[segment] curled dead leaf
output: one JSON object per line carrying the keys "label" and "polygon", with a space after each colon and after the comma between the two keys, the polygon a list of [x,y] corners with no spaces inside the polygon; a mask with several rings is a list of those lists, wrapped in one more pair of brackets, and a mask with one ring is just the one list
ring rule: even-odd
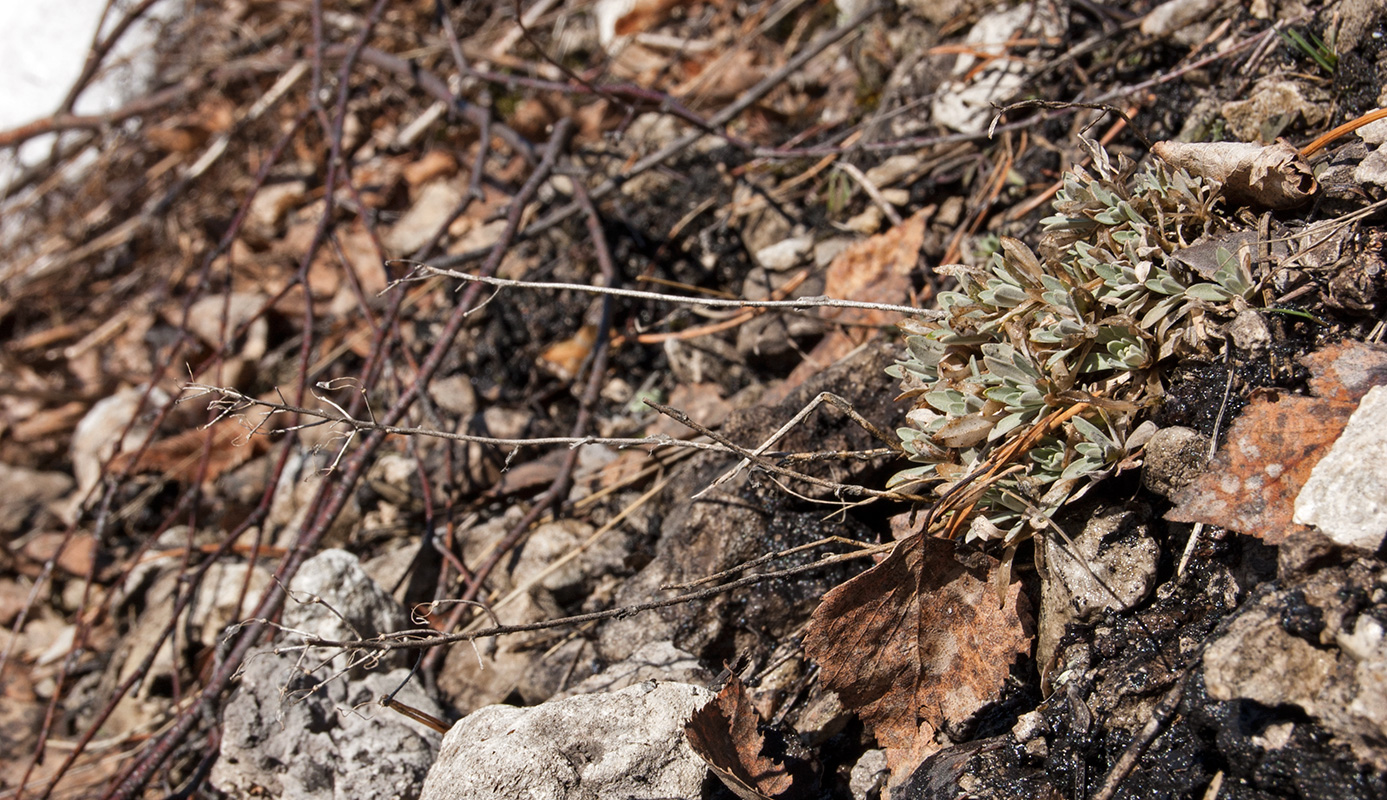
{"label": "curled dead leaf", "polygon": [[111,459],[108,469],[114,472],[156,472],[171,480],[186,481],[200,473],[205,452],[206,466],[202,473],[204,485],[209,486],[223,475],[269,450],[270,438],[254,435],[242,419],[219,419],[205,429],[188,430],[168,437],[141,449],[122,452]]}
{"label": "curled dead leaf", "polygon": [[1193,143],[1162,141],[1153,145],[1152,152],[1174,167],[1183,169],[1193,175],[1221,184],[1226,198],[1232,203],[1275,209],[1291,208],[1304,204],[1318,189],[1312,170],[1294,147],[1281,141],[1267,146],[1237,142]]}
{"label": "curled dead leaf", "polygon": [[1015,659],[1030,652],[1032,638],[1030,614],[1018,581],[1007,586],[1004,605],[989,586],[989,575],[997,566],[995,559],[981,557],[982,566],[966,566],[957,559],[954,542],[917,535],[901,542],[884,561],[828,593],[813,615],[804,639],[805,653],[820,665],[823,683],[838,694],[845,707],[855,710],[885,748],[892,773],[899,780],[940,747],[934,735],[945,727],[963,724],[999,695]]}
{"label": "curled dead leaf", "polygon": [[812,782],[803,763],[782,754],[766,754],[767,741],[760,729],[761,719],[739,679],[734,674],[716,697],[694,713],[684,729],[692,749],[705,760],[729,790],[744,800],[788,800],[812,795]]}

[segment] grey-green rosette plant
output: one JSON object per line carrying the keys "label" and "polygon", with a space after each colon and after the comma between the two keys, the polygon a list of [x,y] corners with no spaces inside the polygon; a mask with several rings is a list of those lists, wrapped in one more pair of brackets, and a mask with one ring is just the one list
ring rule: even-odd
{"label": "grey-green rosette plant", "polygon": [[1226,232],[1229,227],[1214,209],[1217,187],[1155,161],[1128,182],[1131,163],[1112,164],[1103,149],[1093,146],[1095,176],[1078,167],[1066,174],[1037,253],[1017,239],[1004,238],[986,267],[940,267],[958,280],[957,290],[940,293],[941,322],[906,322],[906,354],[889,370],[915,404],[899,434],[914,466],[895,474],[889,486],[918,496],[929,493],[952,498],[949,531],[1014,545],[1041,527],[1060,506],[1115,469],[1141,444],[1140,415],[1162,397],[1162,363],[1199,343],[1209,310],[1225,311],[1252,298],[1255,288],[1246,259],[1216,247],[1214,264],[1203,278],[1171,256],[1191,245]]}

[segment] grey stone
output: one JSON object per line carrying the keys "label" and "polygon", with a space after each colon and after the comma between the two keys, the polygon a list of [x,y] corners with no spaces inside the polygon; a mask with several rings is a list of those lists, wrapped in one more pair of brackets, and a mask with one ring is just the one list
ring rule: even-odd
{"label": "grey stone", "polygon": [[691,654],[678,648],[670,641],[650,642],[639,648],[625,660],[611,665],[597,674],[592,675],[570,689],[563,692],[563,696],[617,691],[642,682],[652,680],[670,681],[700,685],[708,685],[715,677]]}
{"label": "grey stone", "polygon": [[1293,81],[1270,78],[1260,82],[1246,98],[1225,103],[1221,110],[1231,130],[1239,141],[1271,143],[1291,121],[1301,118],[1311,127],[1324,122],[1328,114],[1325,106],[1306,97],[1302,91],[1302,85]]}
{"label": "grey stone", "polygon": [[595,576],[619,572],[629,551],[628,537],[619,528],[589,543],[594,527],[576,520],[564,519],[540,525],[528,537],[510,573],[510,583],[516,587],[539,587],[551,593],[562,602],[580,598],[585,595],[588,585]]}
{"label": "grey stone", "polygon": [[1354,168],[1353,179],[1360,184],[1370,184],[1382,187],[1387,187],[1387,151],[1376,149],[1370,153]]}
{"label": "grey stone", "polygon": [[1060,582],[1053,586],[1068,595],[1067,603],[1075,609],[1081,619],[1090,621],[1103,611],[1130,609],[1147,597],[1154,586],[1160,549],[1150,534],[1146,509],[1139,506],[1098,508],[1078,536],[1073,537],[1073,547],[1056,536],[1047,536],[1044,543],[1047,574]]}
{"label": "grey stone", "polygon": [[1151,36],[1167,36],[1195,23],[1207,21],[1212,13],[1220,6],[1223,0],[1169,0],[1154,8],[1142,19],[1140,28],[1142,33]]}
{"label": "grey stone", "polygon": [[1104,508],[1100,506],[1088,518],[1082,532],[1072,538],[1072,544],[1055,535],[1046,535],[1038,548],[1044,557],[1041,572],[1042,607],[1038,637],[1037,658],[1047,672],[1059,641],[1071,622],[1091,622],[1103,611],[1130,609],[1146,598],[1155,586],[1161,549],[1149,532],[1149,512],[1142,506],[1120,506]]}
{"label": "grey stone", "polygon": [[889,770],[885,751],[880,749],[869,749],[861,756],[851,770],[849,782],[849,789],[854,800],[876,800],[882,796]]}
{"label": "grey stone", "polygon": [[749,363],[798,363],[802,352],[823,336],[825,329],[823,321],[818,318],[791,314],[764,314],[753,318],[738,328],[737,353]]}
{"label": "grey stone", "polygon": [[958,56],[953,72],[955,78],[936,94],[931,107],[932,117],[936,124],[964,132],[980,132],[986,129],[996,112],[994,104],[1003,102],[1024,86],[1035,67],[1018,61],[1001,60],[979,65],[979,56],[1002,55],[1002,44],[1014,36],[1059,37],[1067,30],[1067,18],[1055,13],[1051,7],[1040,3],[1023,3],[1014,7],[995,10],[983,15],[965,37],[964,44],[970,51]]}
{"label": "grey stone", "polygon": [[567,800],[573,797],[612,800],[698,797],[708,772],[705,763],[691,750],[682,730],[691,714],[714,696],[709,690],[687,684],[644,682],[613,693],[575,696],[529,708],[496,705],[483,708],[455,724],[444,738],[443,747],[424,784],[421,797],[427,800]]}
{"label": "grey stone", "polygon": [[1297,705],[1308,711],[1315,707],[1315,698],[1326,684],[1335,666],[1334,656],[1286,632],[1277,618],[1264,609],[1254,613],[1243,614],[1233,621],[1227,634],[1209,646],[1205,654],[1205,682],[1210,695],[1219,700],[1246,698],[1271,706],[1286,703]]}
{"label": "grey stone", "polygon": [[1377,120],[1358,129],[1356,133],[1366,144],[1374,146],[1379,146],[1387,142],[1387,120]]}
{"label": "grey stone", "polygon": [[[1203,657],[1203,676],[1209,697],[1219,700],[1249,699],[1271,707],[1295,705],[1352,750],[1357,758],[1381,771],[1387,763],[1387,641],[1387,631],[1380,620],[1385,610],[1379,588],[1387,574],[1381,561],[1359,558],[1285,582],[1282,589],[1266,592],[1229,622],[1226,631],[1208,646]],[[1274,750],[1283,737],[1268,733],[1267,747]]]}
{"label": "grey stone", "polygon": [[1238,313],[1227,329],[1227,335],[1237,349],[1247,352],[1260,352],[1266,350],[1271,343],[1272,337],[1270,329],[1261,313],[1253,309],[1246,309]]}
{"label": "grey stone", "polygon": [[[324,674],[306,675],[289,659],[264,648],[248,657],[237,692],[224,708],[221,753],[210,780],[217,789],[235,798],[281,797],[299,800],[345,800],[359,798],[417,798],[443,735],[374,702],[398,688],[410,676],[407,669],[370,673],[356,680],[329,680]],[[412,681],[396,696],[396,700],[435,716],[442,716],[435,703]]]}
{"label": "grey stone", "polygon": [[1369,389],[1341,435],[1328,452],[1314,467],[1309,478],[1295,500],[1294,521],[1300,524],[1313,525],[1336,543],[1375,551],[1380,547],[1387,532],[1387,386]]}
{"label": "grey stone", "polygon": [[782,272],[806,263],[814,245],[813,236],[795,236],[780,241],[762,248],[755,252],[755,259],[758,264],[768,270]]}
{"label": "grey stone", "polygon": [[1189,484],[1204,471],[1208,461],[1209,439],[1196,431],[1187,427],[1174,426],[1158,430],[1146,445],[1144,452],[1143,483],[1149,490],[1168,498]]}
{"label": "grey stone", "polygon": [[[279,796],[307,800],[332,800],[361,797],[415,799],[441,740],[440,733],[376,704],[380,697],[397,691],[396,700],[437,718],[442,712],[402,665],[388,671],[366,671],[359,657],[317,650],[275,652],[298,643],[293,632],[283,642],[254,652],[246,659],[237,691],[224,710],[221,755],[210,776],[214,786],[233,797]],[[283,613],[284,626],[300,634],[335,639],[355,639],[402,628],[407,621],[406,611],[366,574],[354,554],[329,549],[304,563],[290,586],[291,597]]]}
{"label": "grey stone", "polygon": [[880,164],[866,171],[867,180],[879,188],[889,186],[898,182],[912,173],[920,169],[922,161],[918,155],[910,154],[893,155]]}
{"label": "grey stone", "polygon": [[355,555],[342,550],[326,550],[303,563],[290,585],[290,596],[283,613],[283,624],[288,628],[330,640],[341,641],[370,638],[380,634],[410,627],[407,612],[368,575]]}

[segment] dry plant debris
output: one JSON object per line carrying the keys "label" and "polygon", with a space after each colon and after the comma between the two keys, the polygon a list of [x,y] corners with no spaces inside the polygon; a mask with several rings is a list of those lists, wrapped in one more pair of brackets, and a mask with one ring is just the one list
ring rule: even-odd
{"label": "dry plant debris", "polygon": [[[1313,455],[1272,449],[1273,423],[1352,408],[1347,364],[1382,333],[1382,186],[1358,176],[1383,155],[1367,121],[1382,98],[1382,14],[1371,3],[1037,2],[667,2],[377,3],[203,3],[167,28],[156,89],[107,116],[56,115],[0,135],[0,147],[60,131],[54,157],[5,190],[3,216],[25,223],[0,265],[0,491],[5,497],[1,638],[0,796],[212,796],[225,711],[244,688],[246,655],[289,642],[325,665],[348,660],[331,697],[392,651],[426,649],[418,668],[447,714],[463,711],[458,660],[510,665],[496,692],[538,703],[656,644],[688,665],[746,657],[747,675],[695,724],[725,775],[757,797],[811,792],[805,777],[768,779],[757,705],[769,727],[811,742],[824,794],[847,796],[853,760],[877,743],[887,747],[896,790],[956,770],[978,796],[1089,796],[1100,784],[1199,797],[1220,770],[1272,797],[1292,793],[1221,748],[1220,707],[1183,704],[1176,719],[1215,720],[1156,754],[1121,775],[1114,758],[1184,662],[1138,659],[1153,639],[1185,658],[1203,641],[1171,607],[1217,597],[1208,620],[1244,600],[1259,553],[1240,533],[1280,542],[1292,493],[1249,496],[1274,455],[1285,480],[1308,469]],[[1162,531],[1155,598],[1059,635],[1056,694],[1044,699],[1029,650],[1037,590],[1027,536],[1047,536],[1078,494],[1132,500],[1146,417],[1201,427],[1207,436],[1226,385],[1237,404],[1264,385],[1232,428],[1221,483],[1198,496],[1223,507],[1186,577],[1171,577],[1183,530]],[[303,563],[336,546],[353,551],[383,591],[418,607],[409,632],[333,644],[280,631],[286,620],[330,611],[285,598]],[[917,463],[900,464],[831,410],[817,409],[779,443],[757,447],[796,410],[771,405],[807,386],[846,397],[881,428],[901,427]],[[919,516],[968,545],[910,533],[888,543],[884,483],[903,467],[946,502]],[[882,336],[908,303],[935,307],[941,325],[912,322],[902,367],[918,407],[892,405]],[[1259,308],[1269,351],[1284,360],[1317,348],[1308,398],[1222,326]],[[1304,737],[1288,750],[1301,774],[1343,774],[1355,762]],[[498,290],[436,274],[408,282],[404,259],[520,282]],[[645,397],[686,410],[705,433],[649,413]],[[688,500],[742,456],[751,468],[705,498]],[[1336,436],[1332,425],[1296,434],[1315,453]],[[883,562],[832,590],[866,555],[894,548]],[[679,550],[690,541],[735,545],[735,556]],[[1171,165],[1152,164],[1137,132],[1158,140]],[[586,290],[620,285],[659,293],[597,297]],[[699,539],[689,523],[743,527]],[[754,295],[783,305],[714,307]],[[833,308],[819,294],[877,304]],[[1034,213],[1059,201],[1046,232]],[[662,590],[716,572],[708,586]],[[817,557],[821,534],[843,552]]]}
{"label": "dry plant debris", "polygon": [[1232,204],[1275,209],[1295,208],[1307,202],[1318,190],[1313,171],[1295,148],[1283,142],[1268,146],[1243,143],[1203,143],[1157,142],[1151,151],[1174,167],[1186,170],[1191,174],[1222,185],[1225,195]]}

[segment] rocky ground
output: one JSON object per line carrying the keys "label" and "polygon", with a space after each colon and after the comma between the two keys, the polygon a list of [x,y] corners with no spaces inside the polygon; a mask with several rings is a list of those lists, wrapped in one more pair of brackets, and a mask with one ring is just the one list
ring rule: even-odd
{"label": "rocky ground", "polygon": [[6,796],[559,797],[1329,797],[1387,797],[1387,567],[1382,558],[1383,214],[1385,121],[1317,138],[1383,103],[1385,15],[1375,2],[760,2],[531,3],[211,3],[165,25],[155,89],[100,118],[64,114],[0,134],[0,146],[62,131],[54,156],[9,187],[2,214],[23,222],[0,264],[0,484],[3,532],[0,791]]}

